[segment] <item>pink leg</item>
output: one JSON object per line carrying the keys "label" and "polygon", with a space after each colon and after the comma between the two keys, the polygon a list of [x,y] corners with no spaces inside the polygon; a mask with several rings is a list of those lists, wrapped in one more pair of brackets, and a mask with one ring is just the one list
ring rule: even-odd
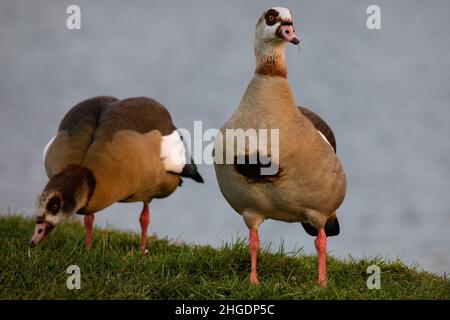
{"label": "pink leg", "polygon": [[84,222],[86,230],[85,243],[87,250],[91,250],[92,248],[93,236],[93,232],[94,216],[95,218],[94,213],[90,213],[90,214],[84,216]]}
{"label": "pink leg", "polygon": [[259,241],[258,230],[256,229],[250,229],[249,232],[249,244],[251,260],[251,272],[250,277],[251,283],[255,284],[259,284],[259,280],[257,274],[257,255],[259,248]]}
{"label": "pink leg", "polygon": [[326,271],[326,249],[327,239],[326,234],[324,228],[323,228],[318,231],[318,234],[315,241],[315,245],[318,255],[318,285],[322,287],[326,286],[327,282]]}
{"label": "pink leg", "polygon": [[147,253],[146,245],[147,243],[147,231],[150,220],[150,215],[149,208],[147,203],[144,203],[144,206],[140,215],[139,222],[140,220],[141,230],[141,249],[142,255],[146,255]]}

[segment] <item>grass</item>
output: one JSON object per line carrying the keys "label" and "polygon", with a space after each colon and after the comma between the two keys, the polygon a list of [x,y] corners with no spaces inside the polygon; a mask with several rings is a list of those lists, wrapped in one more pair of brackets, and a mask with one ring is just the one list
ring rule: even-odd
{"label": "grass", "polygon": [[[94,248],[90,253],[84,249],[84,230],[80,223],[72,222],[57,227],[44,245],[31,249],[27,246],[34,228],[34,221],[28,218],[13,215],[0,217],[0,299],[450,299],[450,279],[420,271],[415,268],[406,266],[399,261],[389,262],[379,258],[358,260],[351,258],[344,260],[328,257],[327,263],[329,279],[327,289],[316,286],[317,256],[300,255],[290,256],[281,251],[274,253],[262,249],[259,255],[259,275],[262,281],[260,286],[250,285],[248,276],[250,263],[246,240],[231,244],[225,244],[220,248],[175,243],[165,240],[150,238],[148,246],[150,255],[142,257],[139,250],[139,235],[111,230],[95,229]],[[77,264],[81,270],[81,290],[69,290],[66,286],[68,265]],[[377,264],[381,270],[381,290],[369,290],[366,285],[368,265]]]}

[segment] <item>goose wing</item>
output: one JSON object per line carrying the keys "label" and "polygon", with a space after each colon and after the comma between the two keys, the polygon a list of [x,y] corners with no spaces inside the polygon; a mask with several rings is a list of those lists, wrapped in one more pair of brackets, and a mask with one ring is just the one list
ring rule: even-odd
{"label": "goose wing", "polygon": [[335,152],[336,152],[336,140],[333,132],[329,125],[325,122],[322,118],[312,111],[304,107],[299,106],[298,109],[314,126],[325,138],[330,145],[331,145]]}

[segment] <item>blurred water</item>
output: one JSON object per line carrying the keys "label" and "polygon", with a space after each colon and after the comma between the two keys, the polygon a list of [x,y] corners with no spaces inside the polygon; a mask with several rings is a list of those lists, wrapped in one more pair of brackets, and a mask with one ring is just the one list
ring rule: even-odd
{"label": "blurred water", "polygon": [[[312,107],[331,124],[337,137],[338,151],[348,175],[348,196],[338,213],[342,231],[340,237],[330,238],[329,249],[338,257],[379,255],[393,259],[400,257],[408,263],[416,261],[425,269],[441,273],[450,271],[450,213],[449,122],[450,116],[450,19],[450,2],[443,0],[428,4],[418,1],[377,1],[382,11],[382,30],[370,31],[365,27],[366,9],[372,1],[283,1],[276,3],[265,1],[76,1],[82,10],[82,30],[70,31],[65,28],[66,8],[72,1],[25,1],[3,0],[0,5],[0,205],[33,214],[34,200],[46,181],[41,157],[43,147],[54,134],[59,122],[69,107],[81,100],[95,95],[106,94],[121,98],[144,95],[153,97],[168,107],[178,127],[192,129],[194,120],[203,120],[204,128],[221,126],[236,108],[255,67],[252,46],[254,27],[261,12],[267,7],[281,5],[292,9],[298,34],[302,42],[300,53],[292,46],[287,51],[289,78],[299,104]],[[151,232],[189,242],[217,245],[248,234],[243,221],[227,204],[219,192],[212,166],[204,165],[199,167],[206,180],[205,186],[187,182],[169,198],[152,204]],[[261,226],[260,234],[263,245],[271,244],[275,250],[283,239],[287,250],[304,247],[306,253],[315,253],[312,239],[296,224],[268,221]],[[97,224],[138,231],[141,204],[117,204],[97,214]]]}

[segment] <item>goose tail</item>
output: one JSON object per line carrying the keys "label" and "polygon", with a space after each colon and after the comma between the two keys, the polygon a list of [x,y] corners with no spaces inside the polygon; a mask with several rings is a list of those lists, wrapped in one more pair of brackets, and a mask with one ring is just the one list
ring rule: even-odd
{"label": "goose tail", "polygon": [[[324,227],[326,235],[332,237],[330,236],[335,236],[339,235],[340,231],[340,228],[338,219],[335,212],[334,214],[333,214],[333,215],[328,218]],[[309,235],[313,236],[317,236],[318,232],[318,230],[313,226],[309,223],[302,223],[302,225],[304,229]]]}
{"label": "goose tail", "polygon": [[185,177],[190,178],[199,183],[204,183],[204,180],[198,171],[197,167],[193,162],[191,158],[191,163],[188,163],[184,166],[182,171],[180,175],[183,177]]}

